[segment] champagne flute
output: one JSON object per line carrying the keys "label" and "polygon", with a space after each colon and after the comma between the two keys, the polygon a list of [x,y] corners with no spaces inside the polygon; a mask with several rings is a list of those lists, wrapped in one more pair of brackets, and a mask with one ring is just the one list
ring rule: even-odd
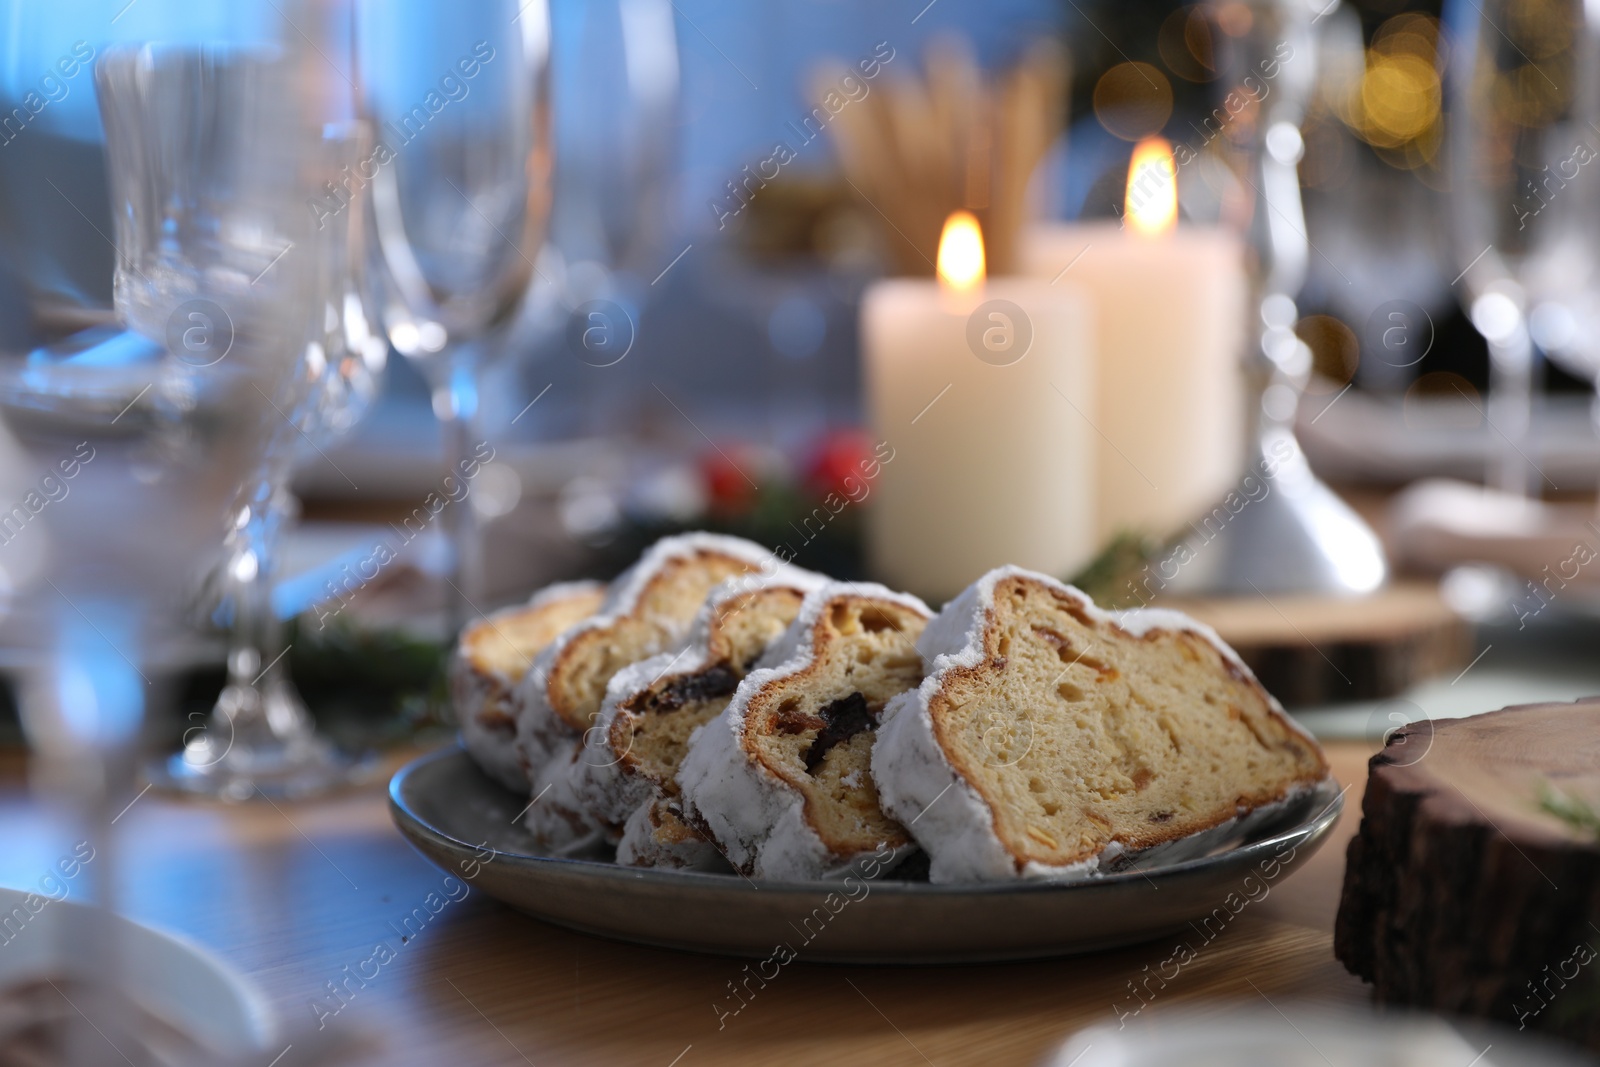
{"label": "champagne flute", "polygon": [[448,462],[442,494],[455,499],[441,515],[451,552],[446,578],[446,626],[453,634],[469,616],[481,588],[481,533],[460,485],[475,469],[479,372],[494,355],[502,329],[514,321],[533,280],[548,209],[551,163],[548,94],[549,12],[545,0],[492,0],[464,7],[427,7],[398,18],[383,0],[361,0],[357,25],[363,106],[378,139],[369,173],[373,244],[380,267],[378,316],[396,350],[416,362],[428,380]]}
{"label": "champagne flute", "polygon": [[1536,325],[1545,324],[1545,339],[1558,348],[1564,340],[1556,326],[1570,318],[1593,284],[1596,231],[1595,167],[1600,98],[1596,91],[1596,26],[1582,0],[1557,0],[1534,7],[1505,0],[1451,0],[1443,9],[1451,46],[1443,51],[1452,232],[1464,307],[1489,346],[1491,379],[1486,423],[1498,439],[1488,477],[1494,488],[1520,496],[1537,495],[1545,478],[1529,455],[1537,362]]}

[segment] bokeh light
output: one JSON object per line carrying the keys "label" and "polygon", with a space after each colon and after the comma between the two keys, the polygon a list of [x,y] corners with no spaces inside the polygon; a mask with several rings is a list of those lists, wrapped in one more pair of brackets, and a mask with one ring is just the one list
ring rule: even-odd
{"label": "bokeh light", "polygon": [[1482,426],[1484,417],[1484,400],[1477,388],[1463,376],[1452,372],[1437,371],[1420,375],[1406,391],[1402,405],[1403,419],[1407,427],[1420,430],[1475,430]]}
{"label": "bokeh light", "polygon": [[[1336,78],[1322,97],[1322,102],[1356,136],[1393,167],[1420,172],[1437,170],[1442,139],[1442,90],[1439,67],[1448,57],[1448,43],[1435,16],[1407,11],[1387,19],[1376,29],[1357,69]],[[1344,165],[1330,136],[1312,148],[1312,184],[1324,187],[1336,183]]]}
{"label": "bokeh light", "polygon": [[1217,74],[1213,39],[1214,27],[1206,8],[1201,5],[1190,5],[1173,10],[1163,22],[1158,34],[1157,45],[1161,58],[1174,75],[1189,82],[1202,83],[1213,80]]}
{"label": "bokeh light", "polygon": [[1110,68],[1098,79],[1093,92],[1093,107],[1097,119],[1107,131],[1124,140],[1136,141],[1160,131],[1171,116],[1173,108],[1173,91],[1169,79],[1156,67],[1143,62],[1125,62]]}
{"label": "bokeh light", "polygon": [[1331,315],[1317,314],[1302,318],[1296,323],[1295,332],[1311,350],[1313,362],[1313,375],[1307,387],[1307,393],[1329,393],[1341,389],[1353,379],[1359,364],[1360,354],[1360,342],[1355,332],[1341,320]]}
{"label": "bokeh light", "polygon": [[1438,22],[1430,16],[1408,13],[1387,20],[1378,30],[1367,53],[1367,66],[1351,105],[1351,122],[1358,135],[1376,148],[1398,149],[1414,143],[1422,159],[1430,159],[1439,137],[1437,132],[1441,111],[1441,87],[1437,66]]}
{"label": "bokeh light", "polygon": [[1224,33],[1232,37],[1241,37],[1250,32],[1254,22],[1254,15],[1250,6],[1240,0],[1233,0],[1219,6],[1216,10],[1217,23]]}

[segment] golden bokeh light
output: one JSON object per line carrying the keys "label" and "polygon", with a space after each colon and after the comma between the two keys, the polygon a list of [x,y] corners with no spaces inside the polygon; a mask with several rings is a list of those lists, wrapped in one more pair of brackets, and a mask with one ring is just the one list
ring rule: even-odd
{"label": "golden bokeh light", "polygon": [[1295,332],[1310,349],[1313,357],[1313,374],[1306,391],[1312,394],[1323,394],[1339,391],[1353,379],[1359,364],[1360,343],[1354,331],[1343,321],[1331,315],[1317,314],[1302,318],[1295,326]]}
{"label": "golden bokeh light", "polygon": [[1160,131],[1171,116],[1173,108],[1173,90],[1169,80],[1157,67],[1141,62],[1124,62],[1109,69],[1098,79],[1093,92],[1093,106],[1096,117],[1104,128],[1118,138],[1129,141],[1137,141]]}
{"label": "golden bokeh light", "polygon": [[1532,64],[1552,59],[1567,51],[1582,32],[1582,7],[1561,0],[1518,0],[1516,4],[1507,5],[1505,23],[1497,29],[1518,54]]}
{"label": "golden bokeh light", "polygon": [[1221,5],[1216,10],[1217,23],[1224,33],[1232,37],[1241,37],[1250,32],[1254,22],[1254,15],[1250,6],[1240,0],[1232,0]]}
{"label": "golden bokeh light", "polygon": [[1541,128],[1558,120],[1573,98],[1571,65],[1569,56],[1561,59],[1519,65],[1496,79],[1492,90],[1498,94],[1498,110],[1507,120],[1526,128]]}
{"label": "golden bokeh light", "polygon": [[1372,53],[1360,87],[1361,132],[1370,143],[1382,147],[1396,147],[1420,137],[1439,120],[1441,97],[1439,77],[1432,63],[1420,56],[1407,52],[1391,55]]}
{"label": "golden bokeh light", "polygon": [[1441,140],[1442,90],[1438,67],[1441,49],[1449,48],[1435,16],[1409,11],[1385,20],[1374,33],[1359,77],[1346,80],[1340,93],[1329,102],[1332,111],[1363,141],[1370,145],[1388,164],[1408,171],[1436,165]]}
{"label": "golden bokeh light", "polygon": [[1214,25],[1204,5],[1190,5],[1173,10],[1162,23],[1157,40],[1158,50],[1164,63],[1177,76],[1189,82],[1202,83],[1212,80],[1217,76],[1213,37]]}
{"label": "golden bokeh light", "polygon": [[1481,427],[1484,419],[1483,399],[1478,389],[1466,378],[1453,372],[1437,371],[1421,374],[1408,388],[1402,401],[1402,418],[1408,428],[1422,430],[1472,430]]}
{"label": "golden bokeh light", "polygon": [[1373,35],[1371,50],[1384,55],[1413,54],[1433,63],[1440,55],[1441,33],[1439,22],[1434,16],[1415,12],[1408,12],[1389,19],[1380,25]]}

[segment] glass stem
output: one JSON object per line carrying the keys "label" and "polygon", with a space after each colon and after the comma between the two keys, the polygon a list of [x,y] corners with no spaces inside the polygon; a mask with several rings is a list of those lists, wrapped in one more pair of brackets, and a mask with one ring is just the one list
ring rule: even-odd
{"label": "glass stem", "polygon": [[[63,925],[63,957],[83,969],[73,976],[83,982],[84,1017],[95,1019],[106,1039],[121,1043],[132,1030],[125,999],[127,988],[121,978],[124,967],[117,928],[116,876],[118,869],[113,798],[133,798],[131,766],[135,758],[132,744],[108,749],[83,751],[78,757],[83,765],[79,773],[92,782],[77,797],[73,853],[94,857],[82,867],[87,908]],[[103,1062],[104,1045],[86,1030],[77,1030],[68,1062],[76,1065]]]}
{"label": "glass stem", "polygon": [[81,601],[83,616],[67,618],[60,627],[53,658],[33,671],[22,694],[22,713],[35,750],[33,779],[43,795],[60,806],[72,829],[72,841],[65,846],[81,864],[87,908],[59,924],[61,958],[69,962],[66,976],[82,984],[82,1012],[101,1029],[98,1035],[74,1031],[68,1063],[103,1063],[104,1043],[128,1032],[115,921],[117,885],[113,825],[123,812],[112,812],[133,798],[134,763],[150,685],[140,666],[137,616],[120,605]]}
{"label": "glass stem", "polygon": [[1533,394],[1534,352],[1525,324],[1521,324],[1505,339],[1490,342],[1490,392],[1487,417],[1490,432],[1496,437],[1489,465],[1489,483],[1495,490],[1525,498],[1539,495],[1539,477],[1535,464],[1529,457],[1534,398]]}
{"label": "glass stem", "polygon": [[285,514],[279,499],[285,491],[280,484],[261,493],[239,535],[239,543],[231,564],[234,610],[227,667],[227,685],[236,698],[221,703],[233,716],[230,734],[246,742],[286,741],[310,731],[310,725],[293,702],[269,701],[263,698],[273,683],[284,677],[286,652],[283,627],[273,606],[277,553]]}
{"label": "glass stem", "polygon": [[470,480],[486,455],[478,418],[479,400],[475,352],[462,346],[451,352],[446,364],[444,380],[435,385],[432,404],[440,422],[447,470],[440,489],[448,501],[442,513],[442,529],[448,548],[444,596],[446,633],[453,637],[470,620],[477,616],[483,577],[482,530],[470,501]]}
{"label": "glass stem", "polygon": [[251,516],[240,532],[239,544],[232,563],[234,613],[228,661],[228,684],[252,688],[266,658],[265,644],[271,615],[270,597],[272,585],[268,506],[263,504],[252,509]]}

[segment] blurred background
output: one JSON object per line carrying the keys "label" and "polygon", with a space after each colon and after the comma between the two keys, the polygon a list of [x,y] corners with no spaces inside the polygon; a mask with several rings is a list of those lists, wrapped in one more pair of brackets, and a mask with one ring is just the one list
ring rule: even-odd
{"label": "blurred background", "polygon": [[[1058,119],[1019,195],[1034,219],[1121,223],[1135,146],[1157,135],[1175,148],[1179,228],[1222,228],[1242,235],[1255,300],[1268,296],[1274,211],[1305,241],[1288,324],[1311,363],[1293,372],[1286,414],[1312,469],[1378,533],[1388,556],[1375,575],[1421,580],[1443,609],[1424,626],[1432,643],[1357,696],[1388,699],[1426,676],[1464,665],[1481,645],[1466,624],[1519,624],[1532,586],[1586,524],[1600,462],[1592,420],[1586,299],[1540,301],[1527,279],[1517,318],[1532,339],[1526,359],[1491,360],[1476,274],[1488,264],[1461,247],[1474,207],[1453,201],[1448,117],[1453,54],[1480,48],[1485,18],[1522,58],[1505,63],[1499,114],[1568,114],[1585,92],[1567,5],[1515,4],[1486,15],[1473,6],[1354,0],[1306,6],[1287,52],[1256,40],[1284,4],[1006,0],[977,7],[941,0],[861,5],[815,0],[736,5],[700,0],[557,0],[549,7],[550,215],[541,246],[522,248],[530,285],[483,367],[474,419],[492,449],[468,501],[485,530],[484,608],[510,602],[553,578],[614,572],[647,540],[674,528],[709,526],[776,542],[793,534],[799,562],[854,577],[869,574],[862,529],[872,505],[847,510],[815,537],[801,523],[872,449],[859,321],[863,294],[881,276],[921,272],[896,224],[862,188],[826,95],[842,99],[840,116],[963,55],[993,85],[1046,42],[1058,42]],[[342,656],[399,655],[407,720],[438,724],[437,625],[444,556],[437,530],[406,544],[405,563],[346,598],[338,576],[433,492],[447,473],[439,391],[417,359],[428,338],[387,322],[388,352],[367,354],[376,391],[351,431],[296,452],[276,611],[309,635],[287,661],[304,685],[325,692],[369,684]],[[30,307],[39,339],[111,320],[112,231],[100,121],[88,75],[46,82],[58,57],[123,39],[248,37],[255,4],[174,17],[158,5],[70,3],[12,6],[0,40],[0,119],[0,198],[30,207],[3,215],[0,306]],[[1111,602],[1133,603],[1128,577],[1196,529],[1176,522],[1108,531],[1076,575]],[[1251,177],[1265,134],[1253,117],[1291,95],[1299,190],[1292,220]],[[1241,306],[1244,411],[1253,413],[1271,370],[1252,369],[1253,311]],[[196,664],[211,663],[178,706],[210,705],[226,614]],[[1534,159],[1513,180],[1526,219],[1543,203]],[[1588,614],[1578,581],[1552,612]],[[1496,476],[1514,451],[1534,474]],[[1489,402],[1531,390],[1521,414]],[[1325,685],[1298,689],[1303,704],[1326,704]],[[35,92],[48,106],[17,110]]]}

